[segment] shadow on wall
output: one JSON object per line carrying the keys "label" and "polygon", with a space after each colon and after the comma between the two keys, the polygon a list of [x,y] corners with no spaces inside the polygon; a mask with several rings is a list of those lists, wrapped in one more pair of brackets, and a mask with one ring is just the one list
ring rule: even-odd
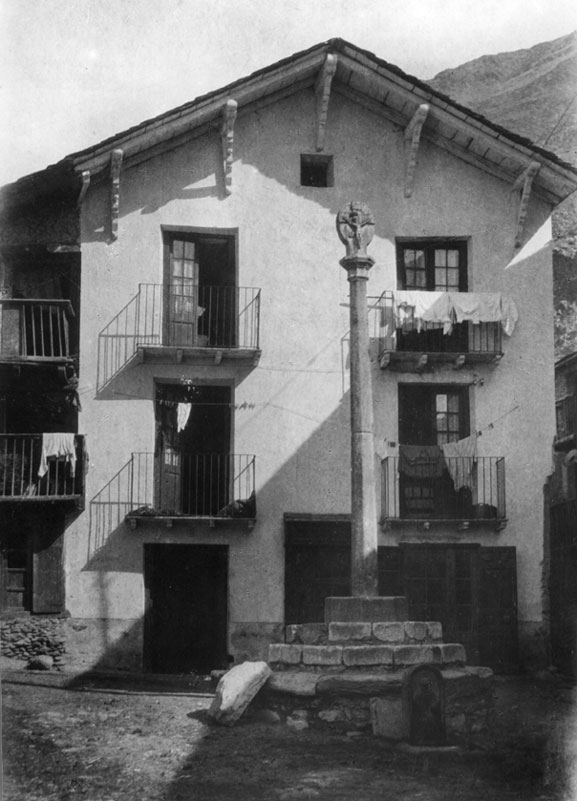
{"label": "shadow on wall", "polygon": [[[254,529],[242,534],[227,527],[226,520],[211,529],[205,522],[191,527],[191,523],[175,521],[171,529],[156,518],[145,518],[133,531],[124,519],[131,506],[129,493],[131,484],[130,462],[126,464],[90,502],[90,526],[89,549],[83,571],[97,575],[93,591],[98,598],[98,620],[78,619],[71,621],[69,652],[75,664],[87,670],[142,669],[143,619],[120,620],[115,618],[121,605],[118,595],[124,591],[121,574],[142,575],[144,544],[189,545],[228,545],[232,565],[238,556],[247,562],[254,557],[246,554],[262,542],[264,552],[271,552],[271,543],[266,541],[266,527],[273,511],[276,520],[285,512],[320,513],[349,513],[350,482],[348,469],[342,469],[349,460],[349,398],[346,394],[331,415],[317,426],[299,448],[257,490],[257,508],[260,513]],[[283,625],[277,622],[234,621],[229,628],[229,647],[243,658],[255,658],[266,653],[267,642],[278,640]],[[261,430],[271,425],[270,414],[282,419],[282,426],[289,437],[294,412],[287,406],[280,410],[277,405],[272,409],[263,411],[258,423]],[[275,443],[270,442],[270,452],[261,456],[264,463],[275,455]],[[247,582],[252,582],[256,577],[247,575]],[[251,592],[246,586],[239,592]],[[306,423],[314,423],[308,416]]]}

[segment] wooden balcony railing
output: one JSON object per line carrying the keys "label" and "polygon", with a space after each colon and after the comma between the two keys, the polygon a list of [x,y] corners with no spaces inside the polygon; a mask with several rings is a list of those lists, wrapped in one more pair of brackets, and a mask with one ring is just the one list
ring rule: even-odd
{"label": "wooden balcony railing", "polygon": [[0,501],[45,501],[82,499],[84,495],[85,456],[84,437],[80,435],[73,435],[73,452],[66,457],[55,457],[50,454],[50,450],[46,451],[44,434],[0,434]]}
{"label": "wooden balcony railing", "polygon": [[405,467],[402,457],[388,457],[382,461],[382,516],[384,521],[458,521],[499,523],[506,519],[505,490],[505,461],[503,457],[456,457],[444,458],[438,463],[424,461],[422,465],[415,464]]}
{"label": "wooden balcony railing", "polygon": [[244,454],[188,454],[166,447],[161,454],[142,452],[132,454],[129,481],[131,510],[127,516],[134,519],[138,514],[179,517],[255,519],[256,515],[255,484],[255,456]]}
{"label": "wooden balcony railing", "polygon": [[69,339],[69,318],[75,316],[69,300],[9,299],[0,299],[0,361],[63,361],[71,358]]}
{"label": "wooden balcony railing", "polygon": [[176,352],[213,350],[251,354],[259,350],[260,302],[260,289],[249,287],[219,286],[197,286],[184,288],[178,285],[140,284],[138,293],[99,334],[98,387],[103,388],[139,351],[147,355],[172,349]]}

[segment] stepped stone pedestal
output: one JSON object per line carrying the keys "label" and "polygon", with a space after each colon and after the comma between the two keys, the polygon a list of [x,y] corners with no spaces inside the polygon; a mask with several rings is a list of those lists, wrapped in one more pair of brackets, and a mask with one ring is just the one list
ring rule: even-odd
{"label": "stepped stone pedestal", "polygon": [[[298,730],[311,726],[324,727],[339,731],[369,731],[392,740],[409,740],[427,745],[470,744],[483,737],[490,726],[493,706],[493,674],[489,668],[467,666],[465,649],[461,644],[444,642],[442,628],[438,621],[409,621],[405,598],[360,597],[356,598],[327,598],[325,608],[325,623],[288,625],[283,643],[270,644],[268,662],[273,672],[254,702],[255,706],[272,709],[290,726]],[[426,731],[432,709],[438,722],[434,733]]]}

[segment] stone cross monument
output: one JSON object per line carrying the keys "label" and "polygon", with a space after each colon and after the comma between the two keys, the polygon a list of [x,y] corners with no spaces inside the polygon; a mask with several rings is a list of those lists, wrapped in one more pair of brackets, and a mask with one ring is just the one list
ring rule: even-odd
{"label": "stone cross monument", "polygon": [[352,538],[351,581],[352,595],[357,597],[378,596],[378,578],[377,557],[378,535],[376,514],[373,427],[373,401],[369,349],[367,294],[368,273],[375,261],[365,252],[374,235],[374,217],[370,209],[363,203],[351,200],[337,213],[336,224],[339,237],[346,247],[346,256],[339,262],[347,272],[350,285],[350,394],[351,416],[351,482],[352,486],[351,527]]}

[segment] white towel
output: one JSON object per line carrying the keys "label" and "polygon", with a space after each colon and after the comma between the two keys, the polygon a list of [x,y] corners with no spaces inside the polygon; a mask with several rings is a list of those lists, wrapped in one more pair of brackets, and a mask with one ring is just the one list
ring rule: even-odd
{"label": "white towel", "polygon": [[47,472],[48,468],[47,458],[58,458],[63,457],[70,465],[70,475],[75,476],[76,457],[75,438],[75,433],[52,432],[43,434],[41,460],[38,475],[41,479]]}
{"label": "white towel", "polygon": [[468,487],[473,490],[473,473],[476,461],[476,456],[477,438],[475,434],[457,441],[443,444],[441,446],[447,469],[452,478],[455,490],[457,491],[462,487]]}
{"label": "white towel", "polygon": [[185,428],[189,418],[192,404],[188,403],[178,403],[177,410],[177,432],[181,432]]}

